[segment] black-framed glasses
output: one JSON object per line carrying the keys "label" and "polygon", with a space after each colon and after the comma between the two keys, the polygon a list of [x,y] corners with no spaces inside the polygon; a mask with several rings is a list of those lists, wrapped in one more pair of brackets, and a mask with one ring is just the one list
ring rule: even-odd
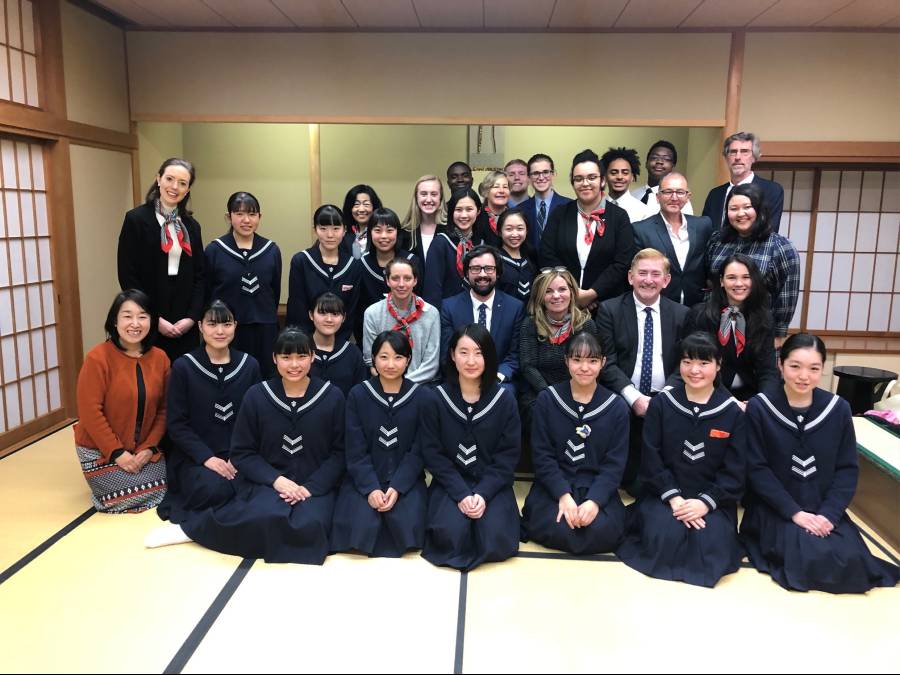
{"label": "black-framed glasses", "polygon": [[529,175],[533,178],[548,178],[554,174],[555,172],[551,170],[544,170],[540,171],[532,171]]}
{"label": "black-framed glasses", "polygon": [[661,189],[658,193],[664,197],[670,197],[674,195],[680,198],[683,198],[691,194],[689,190],[677,189]]}
{"label": "black-framed glasses", "polygon": [[585,182],[595,183],[599,181],[601,177],[599,174],[593,174],[586,176],[573,176],[572,180],[573,184],[581,184]]}
{"label": "black-framed glasses", "polygon": [[495,265],[470,265],[468,268],[469,271],[478,274],[484,273],[485,274],[492,274],[496,272],[497,268]]}

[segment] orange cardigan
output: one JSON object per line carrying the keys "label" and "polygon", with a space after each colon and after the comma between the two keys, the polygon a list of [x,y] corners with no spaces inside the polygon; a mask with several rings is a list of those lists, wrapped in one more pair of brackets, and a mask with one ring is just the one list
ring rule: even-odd
{"label": "orange cardigan", "polygon": [[[162,350],[154,347],[139,358],[129,357],[108,340],[90,350],[86,356],[77,381],[77,400],[79,420],[74,429],[76,445],[97,449],[102,453],[104,460],[109,461],[112,452],[120,448],[134,453],[147,448],[157,448],[165,431],[166,413],[166,387],[170,367],[168,358]],[[140,439],[136,447],[134,436],[138,400],[136,364],[140,364],[146,394]],[[157,461],[163,456],[155,451],[151,461]]]}

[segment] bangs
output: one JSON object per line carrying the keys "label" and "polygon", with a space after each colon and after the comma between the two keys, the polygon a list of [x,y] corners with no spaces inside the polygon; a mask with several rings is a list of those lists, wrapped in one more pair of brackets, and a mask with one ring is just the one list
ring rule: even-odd
{"label": "bangs", "polygon": [[346,315],[345,306],[341,298],[333,293],[328,292],[323,294],[317,298],[314,309],[321,313],[341,315]]}
{"label": "bangs", "polygon": [[235,194],[229,199],[228,206],[229,213],[246,212],[246,213],[257,214],[261,213],[261,208],[259,202],[255,196],[247,192],[240,192]]}
{"label": "bangs", "polygon": [[686,359],[721,362],[721,353],[718,345],[709,334],[700,332],[695,332],[683,339],[680,346],[680,359]]}
{"label": "bangs", "polygon": [[233,313],[229,307],[221,300],[218,299],[211,302],[203,314],[203,320],[217,324],[222,323],[234,322],[235,318]]}
{"label": "bangs", "polygon": [[603,352],[598,340],[592,334],[583,331],[570,340],[566,350],[566,358],[599,359],[605,358]]}
{"label": "bangs", "polygon": [[310,355],[314,354],[314,344],[311,338],[296,326],[291,326],[286,328],[278,335],[273,350],[273,355],[289,355],[293,354]]}

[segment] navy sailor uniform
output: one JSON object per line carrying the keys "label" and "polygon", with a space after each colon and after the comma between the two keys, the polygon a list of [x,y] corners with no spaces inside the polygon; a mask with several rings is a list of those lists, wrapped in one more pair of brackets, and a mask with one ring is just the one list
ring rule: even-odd
{"label": "navy sailor uniform", "polygon": [[[182,525],[187,536],[204,546],[225,553],[275,562],[322,564],[329,552],[329,537],[336,490],[344,471],[344,398],[336,386],[311,377],[305,396],[294,400],[286,397],[281,379],[277,377],[252,386],[245,396],[232,436],[231,455],[241,481],[236,498],[219,508],[207,511],[205,518],[191,519]],[[286,503],[272,486],[278,476],[283,476],[305,487],[312,496],[294,505]]]}
{"label": "navy sailor uniform", "polygon": [[[358,317],[353,329],[357,344],[362,345],[363,325],[363,317],[366,308],[384,299],[389,290],[386,280],[384,267],[379,265],[375,250],[371,248],[368,252],[359,259],[361,267],[361,282]],[[421,278],[422,273],[416,254],[403,250],[395,249],[395,257],[403,258],[410,261],[413,265],[414,272]]]}
{"label": "navy sailor uniform", "polygon": [[205,248],[207,293],[207,300],[219,299],[225,302],[234,314],[237,324],[233,347],[255,357],[265,378],[274,374],[272,350],[278,332],[278,320],[277,313],[281,292],[282,260],[281,251],[274,242],[255,234],[250,249],[239,249],[232,232],[229,233],[213,241]]}
{"label": "navy sailor uniform", "polygon": [[348,342],[341,344],[336,340],[335,348],[330,352],[316,348],[312,365],[310,375],[329,382],[338,387],[346,397],[352,387],[366,380],[369,376],[369,370],[364,361],[362,354],[357,346]]}
{"label": "navy sailor uniform", "polygon": [[527,257],[513,258],[504,251],[501,255],[503,267],[502,274],[498,280],[497,287],[504,292],[520,300],[527,306],[531,293],[531,287],[536,275],[536,270],[533,263]]}
{"label": "navy sailor uniform", "polygon": [[[628,532],[617,554],[627,565],[651,577],[713,588],[722,576],[738,571],[743,555],[737,533],[737,503],[742,494],[745,480],[745,458],[746,436],[744,415],[738,403],[724,387],[716,387],[706,405],[688,401],[683,383],[663,389],[649,404],[644,424],[640,478],[646,489],[646,495],[628,507]],[[673,516],[669,500],[678,494],[685,499],[701,499],[710,510],[704,518],[706,527],[701,529],[690,528]]]}
{"label": "navy sailor uniform", "polygon": [[[548,547],[576,554],[593,554],[613,551],[621,540],[625,527],[625,510],[617,490],[624,471],[628,450],[629,408],[622,398],[598,384],[590,403],[582,404],[572,398],[570,382],[550,386],[539,394],[534,407],[531,441],[535,480],[524,504],[522,526],[523,541],[531,540]],[[563,518],[556,523],[560,498],[568,492],[578,505],[590,499],[598,505],[599,511],[593,522],[586,527],[571,529]]]}
{"label": "navy sailor uniform", "polygon": [[[461,292],[469,290],[469,285],[457,270],[456,266],[458,237],[445,231],[437,231],[428,252],[428,261],[425,269],[421,295],[425,301],[440,310],[443,299],[456,295]],[[473,247],[481,243],[473,237],[472,241]]]}
{"label": "navy sailor uniform", "polygon": [[235,495],[235,484],[203,465],[212,456],[228,461],[230,457],[231,435],[244,396],[248,388],[260,381],[260,371],[256,360],[250,355],[231,349],[229,364],[212,364],[204,346],[176,359],[172,367],[167,392],[168,399],[166,425],[169,444],[166,456],[169,489],[157,512],[160,518],[176,523],[184,521],[186,511],[201,510],[222,505]]}
{"label": "navy sailor uniform", "polygon": [[[871,555],[854,524],[846,514],[857,485],[858,465],[855,435],[848,403],[836,395],[818,388],[814,390],[812,405],[804,414],[791,409],[783,388],[753,397],[747,405],[749,491],[741,527],[741,537],[753,565],[785,588],[799,591],[818,590],[834,593],[863,593],[876,586],[895,586],[900,572],[899,567]],[[824,539],[811,534],[790,520],[799,511],[822,515],[835,526]]]}
{"label": "navy sailor uniform", "polygon": [[[398,557],[408,550],[422,548],[425,533],[426,491],[422,458],[417,446],[417,439],[423,399],[420,395],[420,385],[404,379],[399,394],[386,394],[382,389],[379,378],[375,377],[354,387],[347,400],[345,436],[346,446],[347,474],[341,487],[335,508],[331,542],[333,551],[358,550],[371,556]],[[368,504],[368,495],[375,490],[387,491],[391,486],[400,494],[391,511],[379,512]]]}
{"label": "navy sailor uniform", "polygon": [[[517,554],[519,535],[519,512],[513,488],[514,472],[520,453],[520,423],[514,396],[496,384],[482,394],[478,403],[470,404],[463,399],[458,387],[445,383],[428,392],[429,399],[423,402],[420,432],[421,448],[425,464],[433,477],[428,493],[426,536],[422,556],[434,564],[468,571],[483,562],[501,561]],[[476,493],[485,499],[486,508],[481,519],[470,519],[459,510],[458,503]]]}
{"label": "navy sailor uniform", "polygon": [[332,292],[343,300],[346,314],[346,319],[335,337],[342,342],[349,339],[355,321],[360,290],[361,268],[360,263],[344,250],[339,249],[339,259],[336,265],[328,265],[323,260],[317,243],[311,247],[294,255],[291,260],[289,278],[289,292],[286,317],[286,325],[296,325],[311,336],[314,330],[314,325],[308,314],[314,308],[316,299],[326,292]]}

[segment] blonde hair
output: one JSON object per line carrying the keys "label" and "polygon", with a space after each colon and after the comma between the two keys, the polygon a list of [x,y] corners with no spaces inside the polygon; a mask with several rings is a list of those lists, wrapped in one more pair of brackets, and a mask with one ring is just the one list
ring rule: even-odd
{"label": "blonde hair", "polygon": [[486,201],[487,199],[488,193],[498,179],[501,178],[508,180],[507,174],[502,171],[489,171],[479,184],[478,192],[482,199]]}
{"label": "blonde hair", "polygon": [[634,256],[630,266],[630,271],[634,271],[641,260],[650,259],[660,259],[664,261],[664,273],[668,275],[670,272],[670,262],[666,255],[654,248],[645,248],[641,250]]}
{"label": "blonde hair", "polygon": [[443,184],[437,176],[433,175],[424,175],[419,178],[415,184],[409,209],[402,223],[402,227],[410,236],[410,248],[416,248],[418,232],[423,219],[422,214],[418,204],[417,197],[418,188],[422,183],[430,181],[436,181],[439,186],[439,196],[440,204],[435,216],[436,223],[439,225],[446,223],[447,217],[446,207]]}
{"label": "blonde hair", "polygon": [[572,332],[579,330],[590,317],[589,313],[577,306],[577,296],[579,287],[571,273],[567,270],[554,270],[542,272],[535,278],[528,304],[527,311],[533,318],[539,338],[547,339],[555,332],[551,327],[546,315],[543,299],[551,283],[558,278],[562,278],[570,290],[570,299],[568,311],[571,315],[572,321]]}

